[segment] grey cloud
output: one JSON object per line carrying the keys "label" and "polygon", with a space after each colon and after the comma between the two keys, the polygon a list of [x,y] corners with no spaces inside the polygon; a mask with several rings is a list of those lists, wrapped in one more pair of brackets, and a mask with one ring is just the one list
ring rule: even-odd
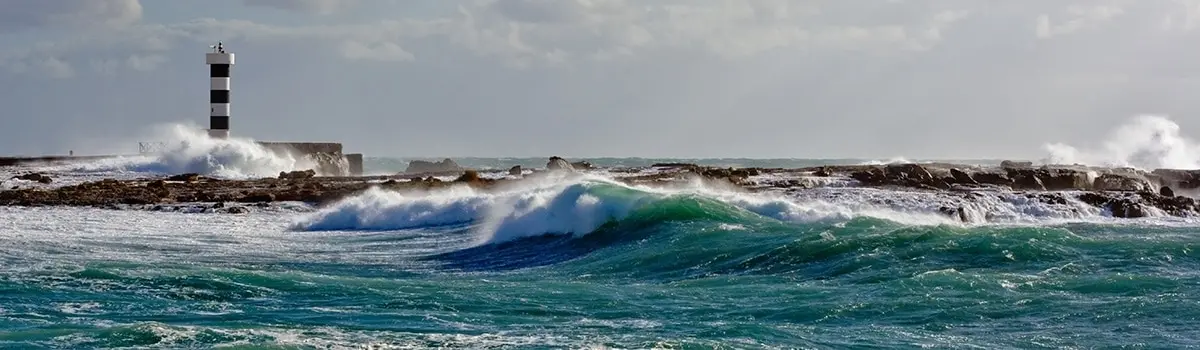
{"label": "grey cloud", "polygon": [[[170,115],[203,122],[203,109],[192,116],[191,104],[203,106],[204,73],[195,53],[213,41],[224,40],[240,55],[235,108],[236,133],[260,138],[344,140],[348,147],[370,154],[459,155],[777,156],[872,157],[1040,156],[1042,142],[1091,143],[1136,112],[1174,114],[1188,131],[1188,114],[1200,113],[1192,94],[1200,87],[1200,49],[1195,48],[1195,2],[1125,0],[1005,1],[965,0],[894,1],[676,0],[653,1],[484,0],[455,2],[459,10],[440,17],[283,26],[248,20],[200,19],[182,23],[140,24],[121,29],[121,36],[102,31],[0,54],[0,62],[19,62],[27,72],[54,73],[54,59],[96,58],[95,71],[161,66],[171,68],[109,81],[89,80],[81,69],[72,84],[28,79],[30,90],[8,102],[16,113],[111,115],[114,120],[76,119],[77,133],[122,132],[123,125],[143,125]],[[57,91],[56,99],[79,99],[78,108],[63,104],[40,108],[35,91]],[[39,140],[0,130],[0,142],[33,144]],[[27,121],[44,134],[54,131],[53,119]],[[144,104],[106,103],[144,95]]]}
{"label": "grey cloud", "polygon": [[142,7],[138,0],[5,0],[0,3],[0,31],[15,31],[48,26],[73,28],[101,26],[120,26],[132,24],[141,19]]}

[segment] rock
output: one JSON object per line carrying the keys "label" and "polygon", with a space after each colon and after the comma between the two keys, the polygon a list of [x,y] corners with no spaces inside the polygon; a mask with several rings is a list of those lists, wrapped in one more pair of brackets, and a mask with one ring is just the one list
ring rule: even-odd
{"label": "rock", "polygon": [[968,217],[964,208],[960,207],[953,207],[943,206],[939,208],[940,212],[946,215],[957,219],[962,222],[968,222],[970,221]]}
{"label": "rock", "polygon": [[572,164],[568,162],[564,159],[557,156],[552,156],[549,160],[546,166],[547,170],[564,170],[571,171],[575,170]]}
{"label": "rock", "polygon": [[272,202],[276,201],[276,197],[274,194],[265,192],[260,192],[258,193],[253,193],[245,195],[238,199],[238,202],[245,203]]}
{"label": "rock", "polygon": [[934,178],[927,169],[917,164],[905,163],[907,164],[890,164],[885,168],[888,178],[895,178],[900,177],[912,179],[922,182],[926,182],[932,180]]}
{"label": "rock", "polygon": [[827,167],[821,167],[812,173],[814,174],[812,175],[819,177],[828,177],[832,176],[832,171]]}
{"label": "rock", "polygon": [[956,168],[952,168],[950,171],[951,176],[954,182],[962,184],[978,185],[979,184],[971,175]]}
{"label": "rock", "polygon": [[1182,217],[1189,216],[1193,216],[1197,215],[1197,201],[1191,198],[1182,196],[1164,196],[1148,191],[1143,192],[1138,192],[1143,201],[1150,206],[1163,210],[1169,214]]}
{"label": "rock", "polygon": [[856,171],[850,174],[851,178],[864,184],[864,185],[875,186],[886,184],[888,177],[884,170],[878,167],[872,167],[866,170]]}
{"label": "rock", "polygon": [[1160,196],[1167,197],[1175,197],[1175,193],[1174,192],[1170,187],[1166,186],[1162,186],[1159,191]]}
{"label": "rock", "polygon": [[1193,189],[1200,188],[1200,170],[1159,169],[1155,169],[1150,173],[1158,178],[1162,184],[1171,186],[1175,188],[1184,189]]}
{"label": "rock", "polygon": [[1004,173],[986,172],[978,172],[971,175],[971,178],[980,184],[996,185],[1001,186],[1012,186],[1014,180]]}
{"label": "rock", "polygon": [[509,169],[508,174],[514,176],[520,176],[523,174],[523,170],[521,166],[520,165],[516,165]]}
{"label": "rock", "polygon": [[575,162],[570,163],[574,169],[579,169],[583,170],[594,169],[593,165],[589,162],[585,161],[579,161]]}
{"label": "rock", "polygon": [[1021,190],[1034,190],[1043,191],[1047,190],[1046,186],[1034,171],[1013,171],[1011,168],[1008,176],[1013,179],[1013,181],[1010,186],[1014,189]]}
{"label": "rock", "polygon": [[447,158],[439,162],[434,162],[419,160],[415,160],[411,161],[405,171],[405,173],[412,174],[441,173],[461,172],[461,171],[465,170],[451,159]]}
{"label": "rock", "polygon": [[482,181],[477,171],[473,170],[467,170],[453,182],[466,182],[470,183]]}
{"label": "rock", "polygon": [[1043,168],[1035,171],[1035,176],[1039,177],[1047,190],[1055,191],[1056,190],[1071,190],[1090,189],[1093,184],[1088,173],[1080,170],[1055,168]]}
{"label": "rock", "polygon": [[234,214],[245,214],[251,212],[248,208],[240,206],[236,206],[234,207],[230,207],[224,210],[225,213]]}
{"label": "rock", "polygon": [[655,163],[650,167],[663,168],[696,168],[700,167],[696,164],[688,163]]}
{"label": "rock", "polygon": [[1120,198],[1109,201],[1109,208],[1113,217],[1120,218],[1135,218],[1146,217],[1147,215],[1145,208],[1142,204],[1128,198]]}
{"label": "rock", "polygon": [[1004,169],[1021,169],[1032,168],[1033,163],[1028,161],[1022,162],[1013,161],[1009,160],[1005,160],[1000,163],[1000,167]]}
{"label": "rock", "polygon": [[1130,176],[1107,173],[1096,178],[1093,184],[1092,188],[1101,191],[1130,191],[1134,192],[1151,190],[1153,188],[1147,180],[1139,178],[1135,178]]}
{"label": "rock", "polygon": [[166,188],[167,184],[164,180],[156,180],[146,184],[146,187],[158,189],[159,188]]}
{"label": "rock", "polygon": [[307,179],[315,177],[317,171],[310,169],[306,170],[300,171],[280,172],[278,179],[289,179],[293,180],[300,179]]}
{"label": "rock", "polygon": [[167,181],[173,181],[192,182],[196,182],[200,180],[200,175],[195,173],[187,173],[171,176],[165,179]]}
{"label": "rock", "polygon": [[17,179],[36,182],[44,184],[48,184],[52,183],[53,179],[49,176],[39,173],[31,173],[27,174],[21,175],[12,178]]}

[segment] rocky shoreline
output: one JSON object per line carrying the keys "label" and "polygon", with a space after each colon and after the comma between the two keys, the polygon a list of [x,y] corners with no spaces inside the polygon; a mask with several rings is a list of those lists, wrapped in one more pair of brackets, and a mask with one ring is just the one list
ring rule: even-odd
{"label": "rocky shoreline", "polygon": [[[310,171],[282,173],[277,177],[245,180],[222,180],[194,174],[126,180],[111,179],[50,188],[17,188],[0,190],[0,206],[61,206],[169,210],[187,204],[224,212],[238,213],[247,211],[246,206],[264,206],[277,202],[299,202],[322,206],[376,187],[395,191],[426,190],[455,185],[466,185],[484,190],[554,171],[603,171],[626,183],[647,185],[668,184],[698,178],[737,185],[749,191],[802,191],[821,186],[822,181],[843,182],[849,187],[866,187],[913,191],[930,191],[962,194],[967,197],[1001,191],[1021,193],[1030,199],[1047,203],[1061,203],[1071,199],[1109,211],[1113,217],[1132,218],[1161,214],[1184,217],[1200,216],[1200,204],[1193,197],[1177,194],[1195,192],[1200,186],[1200,170],[1158,169],[1150,172],[1128,168],[1108,168],[1067,165],[1034,166],[1030,163],[1008,162],[992,167],[952,164],[837,165],[788,169],[707,167],[693,164],[656,164],[646,168],[598,169],[585,162],[572,162],[552,156],[544,169],[529,170],[513,167],[496,178],[483,177],[475,170],[463,169],[449,160],[436,163],[426,162],[410,166],[416,173],[366,177],[321,177]],[[42,184],[53,183],[52,177],[44,174],[24,174],[15,178]],[[967,221],[963,207],[946,206],[940,212]],[[453,181],[439,180],[433,176],[456,177]]]}

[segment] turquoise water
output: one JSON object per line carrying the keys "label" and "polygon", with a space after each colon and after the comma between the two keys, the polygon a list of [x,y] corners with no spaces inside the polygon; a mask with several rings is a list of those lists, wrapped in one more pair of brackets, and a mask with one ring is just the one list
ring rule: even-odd
{"label": "turquoise water", "polygon": [[[477,196],[371,200],[339,210],[315,213],[257,212],[246,216],[67,209],[0,209],[0,348],[234,348],[238,349],[415,348],[671,348],[1187,348],[1200,346],[1200,283],[1197,227],[1154,223],[1110,224],[1086,221],[1037,226],[906,224],[865,216],[790,221],[776,212],[778,204],[734,201],[719,196],[655,194],[606,184],[571,185],[542,201],[523,197],[490,237],[478,232],[491,221],[477,211],[501,206]],[[596,229],[587,235],[547,234],[560,226],[575,227],[591,221]]]}

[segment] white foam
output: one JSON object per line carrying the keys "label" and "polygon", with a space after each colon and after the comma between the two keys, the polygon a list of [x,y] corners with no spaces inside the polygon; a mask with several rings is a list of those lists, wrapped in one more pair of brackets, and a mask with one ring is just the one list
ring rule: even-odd
{"label": "white foam", "polygon": [[1045,162],[1060,164],[1081,164],[1099,166],[1132,167],[1142,169],[1166,168],[1183,169],[1200,169],[1200,144],[1182,134],[1180,126],[1165,116],[1151,115],[1142,115],[1134,118],[1130,121],[1113,129],[1105,142],[1097,149],[1081,149],[1062,143],[1053,143],[1043,146],[1049,154]]}
{"label": "white foam", "polygon": [[87,177],[127,178],[150,175],[168,175],[184,173],[196,173],[214,177],[236,179],[276,176],[279,172],[312,169],[316,166],[308,159],[270,150],[256,143],[253,139],[236,137],[225,139],[211,138],[201,130],[182,125],[168,125],[160,134],[167,146],[160,154],[128,156],[59,165],[29,167],[27,171],[33,171],[72,176],[91,175]]}
{"label": "white foam", "polygon": [[896,164],[913,163],[913,162],[903,157],[895,157],[885,160],[872,160],[863,162],[858,165],[881,165]]}
{"label": "white foam", "polygon": [[618,185],[609,180],[591,175],[571,174],[528,180],[511,189],[492,192],[479,191],[463,186],[427,192],[400,193],[373,188],[359,195],[348,198],[319,211],[301,217],[291,225],[295,230],[396,230],[420,227],[466,223],[478,223],[476,230],[482,242],[499,242],[527,236],[546,234],[586,234],[611,221],[623,219],[642,202],[651,199],[649,192],[636,196],[600,198],[589,192],[589,188],[597,184]]}

